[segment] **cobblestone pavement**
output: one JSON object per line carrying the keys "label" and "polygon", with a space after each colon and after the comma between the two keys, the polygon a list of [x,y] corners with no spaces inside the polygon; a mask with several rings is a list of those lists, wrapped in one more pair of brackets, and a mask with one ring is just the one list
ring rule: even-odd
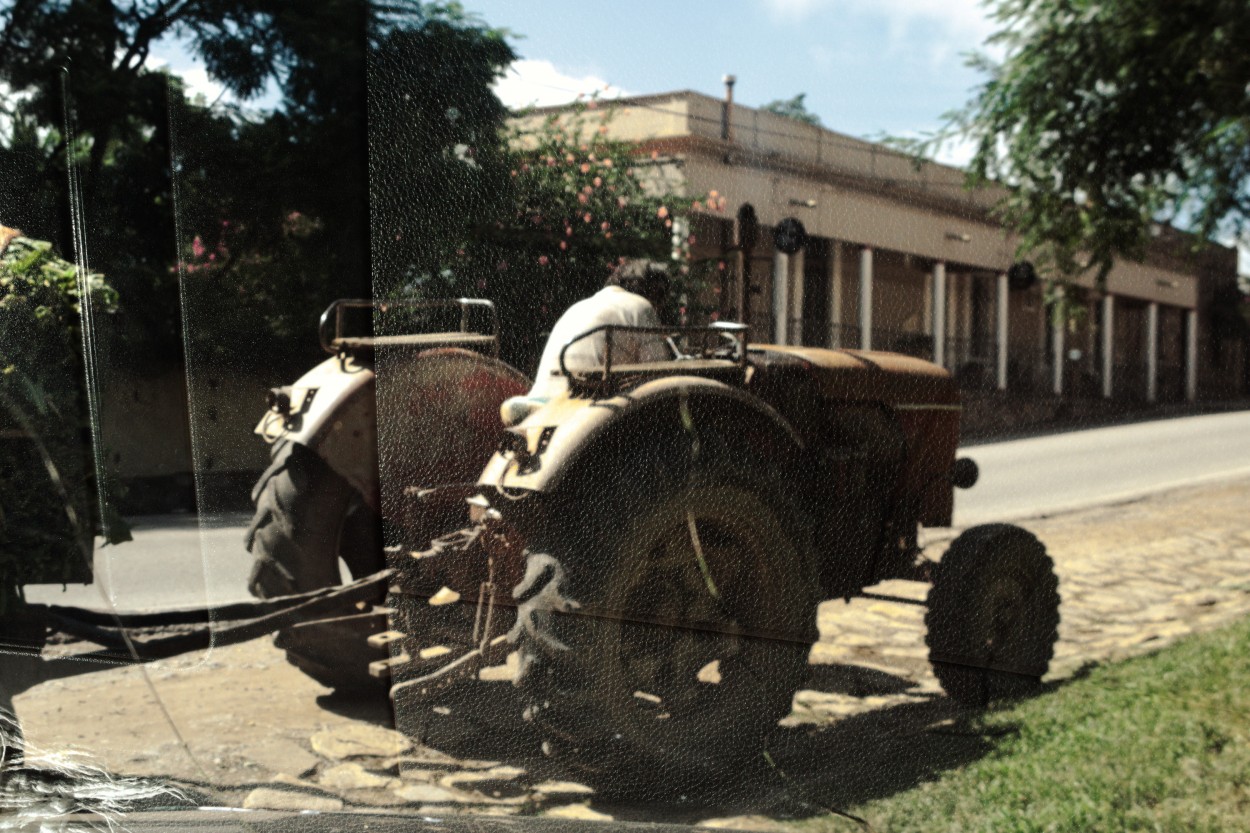
{"label": "cobblestone pavement", "polygon": [[[1103,507],[1022,523],[1047,546],[1060,581],[1061,611],[1059,638],[1047,680],[1067,679],[1083,665],[1116,660],[1157,649],[1186,634],[1208,630],[1250,614],[1250,482],[1239,482],[1191,488],[1115,506]],[[924,641],[924,607],[857,598],[851,602],[827,601],[818,612],[821,640],[812,650],[813,665],[849,665],[897,678],[898,692],[865,697],[813,691],[799,692],[790,724],[825,722],[862,711],[927,699],[941,690],[929,669]],[[910,582],[886,582],[874,590],[923,601],[928,586]],[[927,541],[926,552],[938,558],[957,532],[941,530]]]}
{"label": "cobblestone pavement", "polygon": [[[522,752],[538,744],[523,733],[484,741],[474,718],[517,713],[517,702],[506,679],[475,688],[470,706],[450,703],[423,725],[424,746],[391,729],[396,720],[384,699],[340,702],[290,667],[266,639],[156,664],[148,674],[186,741],[172,737],[138,668],[118,668],[43,682],[14,701],[33,744],[55,749],[82,747],[116,773],[175,777],[213,804],[275,809],[398,808],[424,811],[683,821],[737,829],[769,827],[779,818],[802,816],[857,804],[910,786],[988,753],[994,741],[960,731],[960,719],[970,714],[943,696],[927,665],[922,607],[865,599],[825,602],[818,611],[821,639],[811,652],[811,675],[755,771],[727,771],[725,793],[703,808],[610,806]],[[1060,638],[1048,680],[1061,681],[1088,664],[1112,661],[1160,648],[1188,633],[1208,630],[1250,614],[1250,480],[1195,487],[1128,503],[1024,522],[1049,548],[1060,580],[1061,610]],[[927,585],[889,581],[876,590],[923,601]],[[958,531],[939,530],[929,536],[930,555],[938,555]]]}

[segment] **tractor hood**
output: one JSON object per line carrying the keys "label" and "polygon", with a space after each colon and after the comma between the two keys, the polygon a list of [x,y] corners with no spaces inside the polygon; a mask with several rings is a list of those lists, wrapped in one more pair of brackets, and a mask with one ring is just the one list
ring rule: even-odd
{"label": "tractor hood", "polygon": [[814,348],[772,345],[753,345],[751,365],[766,378],[773,375],[784,376],[798,372],[806,375],[819,393],[826,398],[847,401],[876,401],[895,406],[913,405],[958,407],[960,402],[958,385],[948,371],[930,362],[908,356],[888,352]]}

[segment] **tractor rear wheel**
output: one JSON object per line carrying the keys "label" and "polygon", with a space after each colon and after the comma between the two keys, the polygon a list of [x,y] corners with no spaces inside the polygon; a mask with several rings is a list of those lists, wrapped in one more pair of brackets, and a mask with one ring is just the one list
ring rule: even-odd
{"label": "tractor rear wheel", "polygon": [[954,541],[938,565],[928,600],[926,639],[935,676],[952,699],[981,708],[994,700],[1023,697],[1037,692],[1053,654],[1059,620],[1058,581],[1044,547],[1029,531],[1011,525],[997,524],[969,528]]}
{"label": "tractor rear wheel", "polygon": [[[248,588],[259,598],[289,595],[337,585],[341,582],[340,559],[355,579],[382,570],[385,564],[381,543],[381,523],[376,513],[365,504],[362,496],[315,453],[299,443],[281,441],[273,447],[270,466],[252,490],[256,511],[244,541],[254,560]],[[367,648],[352,638],[311,640],[296,627],[278,634],[277,644],[286,650],[288,660],[323,685],[341,690],[380,689],[382,685],[367,675],[368,660],[385,657],[385,651],[366,657]]]}
{"label": "tractor rear wheel", "polygon": [[525,577],[515,590],[518,621],[513,633],[522,660],[518,681],[530,718],[545,736],[544,751],[601,794],[652,799],[704,795],[738,776],[743,763],[762,755],[767,735],[790,709],[793,693],[805,677],[818,600],[805,514],[787,497],[796,487],[766,462],[753,466],[704,440],[691,450],[658,448],[622,464],[597,468],[593,493],[579,484],[566,484],[542,533],[531,535]]}

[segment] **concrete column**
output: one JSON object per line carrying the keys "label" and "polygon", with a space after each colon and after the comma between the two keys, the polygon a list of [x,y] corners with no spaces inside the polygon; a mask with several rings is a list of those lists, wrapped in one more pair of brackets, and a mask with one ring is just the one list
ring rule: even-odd
{"label": "concrete column", "polygon": [[773,342],[779,345],[787,344],[789,310],[788,306],[789,286],[788,274],[789,270],[789,256],[781,252],[776,252],[774,257],[773,284],[772,288],[774,325]]}
{"label": "concrete column", "polygon": [[1113,295],[1107,293],[1102,300],[1102,393],[1105,398],[1112,398],[1114,393],[1114,350],[1115,340],[1114,336],[1115,328],[1114,321],[1115,299]]}
{"label": "concrete column", "polygon": [[1152,402],[1157,401],[1158,387],[1158,342],[1159,306],[1157,302],[1153,302],[1148,305],[1147,326],[1147,342],[1146,346],[1147,358],[1147,401]]}
{"label": "concrete column", "polygon": [[931,271],[923,272],[923,297],[922,330],[925,335],[933,336],[933,275]]}
{"label": "concrete column", "polygon": [[859,321],[861,332],[860,347],[864,350],[872,350],[873,302],[872,296],[873,280],[873,250],[869,247],[864,247],[861,252],[860,267],[860,299]]}
{"label": "concrete column", "polygon": [[[1066,315],[1061,313],[1062,307],[1058,310],[1051,310],[1053,381],[1052,390],[1055,395],[1062,395],[1064,384],[1064,372],[1066,348],[1065,342],[1066,328]],[[1062,290],[1058,290],[1059,303],[1062,304],[1063,295]]]}
{"label": "concrete column", "polygon": [[739,250],[732,253],[733,263],[733,294],[731,303],[735,309],[734,320],[746,324],[745,305],[744,301],[745,295],[745,282],[746,276],[745,255],[744,251]]}
{"label": "concrete column", "polygon": [[829,270],[829,289],[828,293],[829,303],[829,332],[828,343],[830,347],[837,348],[842,347],[842,329],[843,287],[842,283],[843,263],[843,246],[836,240],[830,242],[831,250],[828,266]]}
{"label": "concrete column", "polygon": [[940,366],[946,367],[947,284],[946,263],[938,260],[933,266],[932,279],[932,313],[934,348],[934,363]]}
{"label": "concrete column", "polygon": [[792,276],[790,298],[791,319],[790,324],[790,343],[801,346],[804,338],[803,321],[804,316],[805,268],[805,250],[801,249],[790,257],[790,262]]}
{"label": "concrete column", "polygon": [[996,289],[997,293],[996,338],[997,351],[996,360],[996,367],[997,389],[1003,391],[1007,390],[1009,318],[1009,285],[1006,273],[1000,273],[997,277]]}
{"label": "concrete column", "polygon": [[1198,339],[1198,313],[1196,309],[1187,310],[1186,319],[1186,351],[1185,355],[1186,373],[1186,400],[1192,402],[1197,399],[1197,381],[1198,359],[1197,355]]}

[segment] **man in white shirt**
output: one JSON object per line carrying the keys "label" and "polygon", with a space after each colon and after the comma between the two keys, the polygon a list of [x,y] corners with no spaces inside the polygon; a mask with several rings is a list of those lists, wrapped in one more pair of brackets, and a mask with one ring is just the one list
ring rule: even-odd
{"label": "man in white shirt", "polygon": [[[663,303],[668,293],[669,277],[663,263],[638,259],[626,261],[614,270],[603,288],[594,295],[572,305],[554,325],[543,352],[533,386],[526,398],[533,400],[548,400],[566,389],[567,383],[560,371],[560,354],[565,345],[581,334],[603,325],[646,327],[661,327],[656,307]],[[613,336],[613,365],[670,360],[674,355],[665,338],[658,334],[630,334],[618,333]],[[565,366],[571,371],[583,371],[601,368],[604,364],[607,338],[604,331],[575,342],[565,354]]]}

